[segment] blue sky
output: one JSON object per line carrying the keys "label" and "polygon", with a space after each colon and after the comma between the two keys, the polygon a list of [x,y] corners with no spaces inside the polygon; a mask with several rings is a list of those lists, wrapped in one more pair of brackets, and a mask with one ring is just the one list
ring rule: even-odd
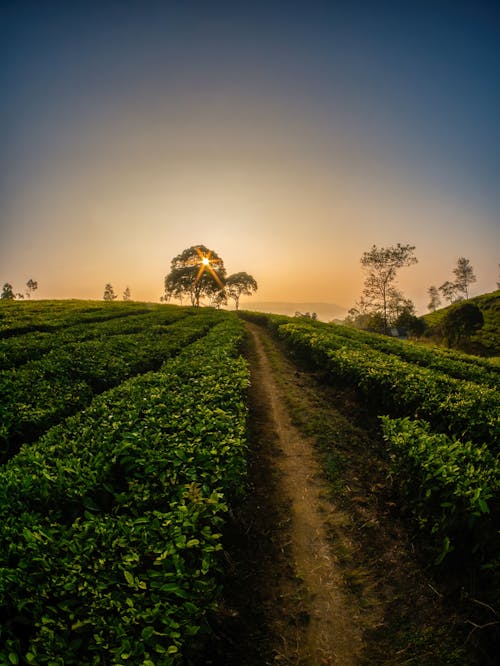
{"label": "blue sky", "polygon": [[101,297],[105,282],[111,282],[119,293],[128,285],[136,299],[158,300],[171,258],[189,246],[201,242],[222,255],[229,273],[245,269],[259,281],[258,300],[330,301],[350,308],[361,292],[363,276],[358,259],[371,245],[414,244],[419,264],[401,272],[400,287],[424,312],[427,287],[450,279],[458,256],[468,256],[479,278],[472,291],[479,293],[495,289],[500,258],[500,16],[496,2],[320,2],[286,3],[103,2],[2,2],[0,25],[0,124],[3,148],[0,163],[0,281],[10,281],[19,292],[29,277],[39,280],[39,297]]}

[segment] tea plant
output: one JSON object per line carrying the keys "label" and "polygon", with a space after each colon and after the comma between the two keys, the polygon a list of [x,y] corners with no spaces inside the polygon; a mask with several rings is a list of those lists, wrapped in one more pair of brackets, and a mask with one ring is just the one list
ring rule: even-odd
{"label": "tea plant", "polygon": [[220,532],[231,497],[240,492],[245,469],[245,447],[247,366],[237,354],[243,332],[236,318],[227,318],[202,338],[165,363],[160,371],[133,378],[95,398],[85,410],[49,431],[38,442],[23,448],[0,473],[0,657],[6,663],[63,664],[176,664],[184,661],[205,629],[204,615],[216,604],[220,561]]}

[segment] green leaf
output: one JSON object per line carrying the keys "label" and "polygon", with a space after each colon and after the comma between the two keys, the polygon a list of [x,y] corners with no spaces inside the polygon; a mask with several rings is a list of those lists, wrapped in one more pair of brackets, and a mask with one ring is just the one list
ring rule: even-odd
{"label": "green leaf", "polygon": [[486,501],[482,499],[478,499],[478,501],[479,507],[482,513],[489,513],[489,509],[488,505]]}
{"label": "green leaf", "polygon": [[9,660],[10,663],[15,665],[19,664],[19,658],[17,654],[12,652],[10,652],[8,656]]}
{"label": "green leaf", "polygon": [[142,631],[141,635],[144,640],[148,640],[154,633],[154,628],[150,626],[146,626]]}
{"label": "green leaf", "polygon": [[135,584],[135,582],[134,577],[132,573],[128,571],[124,571],[124,576],[127,582],[130,586],[134,586]]}
{"label": "green leaf", "polygon": [[164,584],[160,589],[161,591],[166,592],[172,593],[181,598],[188,598],[189,594],[175,583]]}

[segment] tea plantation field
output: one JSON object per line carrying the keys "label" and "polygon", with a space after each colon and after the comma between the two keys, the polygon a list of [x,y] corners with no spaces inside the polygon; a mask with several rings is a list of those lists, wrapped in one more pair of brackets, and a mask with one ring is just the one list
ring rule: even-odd
{"label": "tea plantation field", "polygon": [[[209,626],[207,618],[217,606],[224,563],[222,533],[233,504],[244,494],[247,450],[249,366],[241,354],[245,323],[233,313],[209,309],[125,302],[47,301],[19,302],[0,302],[0,664],[169,666],[194,662],[202,652]],[[398,488],[400,507],[420,536],[430,566],[453,567],[466,589],[472,577],[486,594],[485,603],[496,605],[500,600],[500,366],[489,360],[410,344],[332,324],[249,312],[240,315],[270,329],[294,358],[319,372],[329,382],[353,391],[377,420],[386,448],[388,474]]]}
{"label": "tea plantation field", "polygon": [[0,664],[175,664],[195,653],[205,628],[205,615],[217,600],[221,529],[231,499],[240,493],[245,472],[245,449],[247,366],[239,352],[244,327],[235,316],[210,310],[129,303],[41,302],[0,304],[0,316]]}

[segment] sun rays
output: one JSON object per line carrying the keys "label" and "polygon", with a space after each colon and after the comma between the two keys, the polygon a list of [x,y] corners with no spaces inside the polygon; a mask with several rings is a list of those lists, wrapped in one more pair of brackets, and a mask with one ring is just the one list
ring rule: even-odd
{"label": "sun rays", "polygon": [[198,247],[195,248],[195,249],[200,259],[195,262],[199,264],[199,268],[198,273],[196,277],[196,283],[200,280],[205,270],[208,270],[210,274],[214,279],[220,288],[223,289],[223,284],[219,276],[212,266],[215,265],[222,264],[222,260],[218,258],[211,258],[212,251],[210,249],[207,254],[204,254],[202,250]]}

